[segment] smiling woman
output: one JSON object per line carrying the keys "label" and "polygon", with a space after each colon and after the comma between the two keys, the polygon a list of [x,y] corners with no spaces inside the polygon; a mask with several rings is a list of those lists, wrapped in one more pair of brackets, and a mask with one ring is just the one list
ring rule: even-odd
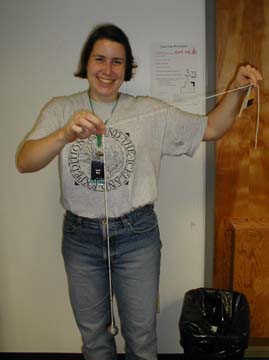
{"label": "smiling woman", "polygon": [[90,95],[92,99],[98,102],[112,102],[116,100],[118,96],[118,91],[124,80],[125,76],[126,62],[126,58],[124,46],[122,44],[106,39],[101,39],[96,42],[90,55],[87,66],[87,76],[90,87]]}
{"label": "smiling woman", "polygon": [[[84,358],[88,360],[117,359],[114,335],[118,332],[113,319],[113,288],[117,302],[128,359],[157,360],[157,316],[161,249],[162,245],[154,203],[158,197],[158,179],[163,155],[177,156],[184,155],[193,156],[203,140],[213,140],[223,135],[231,125],[243,93],[229,93],[216,109],[206,116],[187,113],[164,102],[147,96],[134,96],[120,92],[121,85],[132,78],[135,65],[127,36],[115,25],[105,24],[93,29],[82,51],[79,70],[76,76],[88,80],[89,88],[82,92],[52,99],[43,109],[34,128],[18,153],[17,164],[21,172],[36,171],[46,166],[58,154],[62,194],[61,201],[66,212],[64,219],[62,250],[66,271],[72,308],[82,337]],[[232,83],[233,88],[250,84],[256,85],[261,75],[250,66],[240,68]]]}

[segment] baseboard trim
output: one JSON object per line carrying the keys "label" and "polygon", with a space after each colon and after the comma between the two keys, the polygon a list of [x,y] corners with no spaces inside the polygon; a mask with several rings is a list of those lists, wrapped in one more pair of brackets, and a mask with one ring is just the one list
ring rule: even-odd
{"label": "baseboard trim", "polygon": [[269,346],[248,346],[250,347],[246,350],[245,355],[246,358],[254,358],[269,359]]}
{"label": "baseboard trim", "polygon": [[[8,352],[0,352],[0,360],[84,360],[82,354],[74,353],[28,353]],[[158,357],[159,360],[175,360],[184,359],[184,355],[182,354],[159,354]],[[124,354],[119,354],[118,356],[118,360],[124,360],[125,356]]]}

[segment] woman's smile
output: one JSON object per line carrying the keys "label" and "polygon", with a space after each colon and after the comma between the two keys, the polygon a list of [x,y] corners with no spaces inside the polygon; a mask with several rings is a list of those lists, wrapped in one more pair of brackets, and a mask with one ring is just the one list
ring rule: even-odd
{"label": "woman's smile", "polygon": [[87,70],[87,76],[90,86],[90,92],[91,96],[95,101],[106,102],[113,102],[118,96],[119,89],[123,82],[125,77],[126,63],[126,58],[124,46],[117,42],[106,39],[102,39],[97,41],[96,41],[88,61]]}

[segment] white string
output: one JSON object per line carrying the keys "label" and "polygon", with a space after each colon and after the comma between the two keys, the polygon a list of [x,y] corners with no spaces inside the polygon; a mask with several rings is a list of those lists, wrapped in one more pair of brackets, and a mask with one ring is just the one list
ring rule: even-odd
{"label": "white string", "polygon": [[[113,301],[112,279],[111,270],[111,259],[110,246],[109,223],[108,211],[107,190],[107,183],[106,160],[106,152],[105,139],[105,135],[102,135],[103,156],[104,178],[104,191],[105,213],[106,229],[107,251],[108,265],[109,289],[110,307],[111,323],[113,324],[114,320]],[[260,105],[260,97],[259,86],[257,86],[258,107],[257,114],[257,120],[255,140],[255,150],[257,146],[258,133],[259,127]],[[238,91],[238,90],[252,86],[252,85],[245,86],[219,93],[205,97],[207,99],[220,96],[230,92]],[[159,111],[152,112],[144,115],[148,116],[163,110],[157,110]]]}
{"label": "white string", "polygon": [[[246,85],[244,86],[229,90],[219,93],[214,94],[209,96],[205,96],[201,95],[201,100],[199,101],[205,100],[223,95],[227,93],[234,92],[243,89],[251,87],[253,85]],[[144,113],[140,115],[140,118],[144,118],[149,116],[153,116],[166,111],[166,109],[162,108],[160,109],[147,112],[149,113]],[[119,125],[125,124],[131,121],[133,121],[134,118],[130,118],[128,119],[124,119],[124,120],[117,123],[117,127]],[[173,102],[175,103],[169,103],[171,106],[176,107],[176,105],[179,105],[178,102]],[[188,105],[190,103],[188,102],[184,102],[180,103],[180,106]],[[188,98],[191,99],[198,97],[196,96],[198,95]]]}
{"label": "white string", "polygon": [[258,137],[259,130],[260,114],[260,92],[259,85],[257,85],[257,116],[256,125],[255,142],[255,150],[257,149]]}
{"label": "white string", "polygon": [[[257,85],[257,123],[256,127],[255,144],[255,150],[257,147],[257,143],[259,128],[260,108],[260,96],[259,85]],[[252,87],[254,85],[246,85],[244,86],[218,93],[208,96],[203,96],[201,100],[205,100],[223,95],[225,94]],[[149,116],[153,116],[162,112],[166,111],[164,108],[152,111],[140,115],[140,118],[148,117]],[[117,127],[119,125],[125,124],[131,121],[133,121],[133,118],[129,118],[124,120],[117,123]],[[177,103],[176,102],[171,104],[170,105],[175,107]],[[189,103],[182,103],[179,105],[183,106]],[[194,98],[194,95],[193,97],[190,98]]]}
{"label": "white string", "polygon": [[240,87],[233,89],[232,89],[219,93],[204,97],[206,98],[204,99],[208,99],[220,96],[225,94],[228,93],[240,90],[242,89],[251,87],[253,85],[247,85]]}
{"label": "white string", "polygon": [[[193,99],[196,99],[200,97],[200,101],[206,100],[224,95],[228,93],[229,93],[244,89],[251,87],[253,86],[249,84],[243,86],[228,90],[222,92],[207,96],[201,94],[201,95],[198,94],[190,96],[187,99],[185,96],[184,100],[186,100],[185,102],[181,102],[181,99],[178,99],[178,100],[171,103],[169,104],[173,106],[180,105],[180,106],[189,105],[189,101]],[[187,101],[188,99],[188,103]]]}
{"label": "white string", "polygon": [[[256,124],[255,143],[255,150],[257,149],[258,137],[259,130],[260,114],[260,93],[259,84],[257,84],[257,115]],[[249,89],[254,85],[249,84],[244,86],[229,90],[219,93],[214,94],[209,96],[207,96],[204,98],[205,100],[223,95],[227,93],[228,93],[240,90],[240,89],[249,88]],[[244,107],[241,107],[240,113],[239,114],[239,118],[240,116],[242,111]],[[248,92],[247,98],[249,97],[250,92]],[[247,101],[248,99],[246,99],[246,103]]]}
{"label": "white string", "polygon": [[106,154],[105,139],[105,135],[102,135],[103,153],[103,158],[104,178],[104,192],[105,212],[106,229],[107,249],[108,266],[109,282],[109,288],[110,306],[111,322],[112,324],[114,320],[113,317],[113,296],[112,285],[111,268],[110,247],[109,225],[108,209],[107,192],[107,183],[106,162]]}
{"label": "white string", "polygon": [[[110,312],[112,318],[113,316],[113,296],[112,285],[111,266],[110,247],[109,224],[108,210],[107,191],[107,183],[106,160],[106,152],[105,139],[105,135],[102,135],[103,153],[104,178],[104,192],[105,212],[106,228],[107,250],[108,264],[109,272],[108,270],[109,276],[109,285],[110,307]],[[260,94],[259,85],[257,85],[257,121],[256,125],[255,144],[255,150],[257,147],[259,127],[260,107]],[[216,97],[223,95],[227,93],[234,92],[242,89],[251,87],[253,85],[248,85],[240,87],[212,95],[204,97],[204,99],[208,99]],[[159,110],[153,111],[147,114],[143,114],[143,116],[151,116],[156,113],[160,113],[163,109]],[[115,319],[111,319],[112,323]],[[130,118],[127,122],[132,120]],[[122,122],[122,123],[126,123],[126,121]],[[119,126],[121,123],[117,123]]]}

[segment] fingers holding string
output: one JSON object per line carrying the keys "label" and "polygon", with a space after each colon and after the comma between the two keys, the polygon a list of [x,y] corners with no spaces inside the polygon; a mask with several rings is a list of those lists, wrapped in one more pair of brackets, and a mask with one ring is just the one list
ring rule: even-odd
{"label": "fingers holding string", "polygon": [[105,134],[106,130],[106,127],[104,123],[101,119],[97,117],[87,110],[84,110],[74,113],[72,117],[65,127],[65,135],[68,142],[72,142],[77,138],[84,139],[92,135],[98,135]]}
{"label": "fingers holding string", "polygon": [[235,80],[236,84],[236,86],[240,86],[249,85],[257,87],[260,80],[261,82],[262,78],[262,77],[259,71],[253,66],[249,64],[241,66],[240,66],[236,74]]}

